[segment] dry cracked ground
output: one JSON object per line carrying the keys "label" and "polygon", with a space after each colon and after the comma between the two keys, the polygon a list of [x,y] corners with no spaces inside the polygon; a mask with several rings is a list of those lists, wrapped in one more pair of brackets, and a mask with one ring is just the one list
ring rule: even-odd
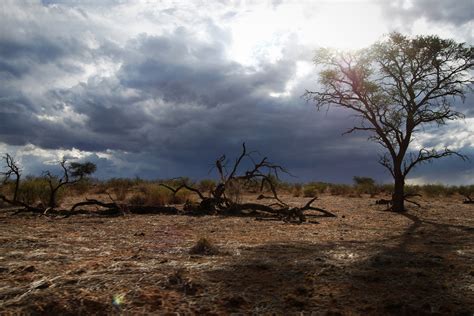
{"label": "dry cracked ground", "polygon": [[[84,314],[132,315],[141,314],[197,314],[201,315],[250,314],[379,315],[472,315],[474,310],[474,205],[463,205],[460,198],[431,200],[420,198],[421,207],[413,207],[405,214],[393,214],[374,204],[375,199],[328,196],[321,196],[316,205],[338,214],[336,218],[312,218],[320,223],[295,224],[241,217],[202,216],[128,215],[117,217],[80,216],[61,218],[27,215],[14,215],[5,209],[0,214],[0,312],[7,314],[71,315]],[[191,255],[189,249],[204,236],[220,250],[216,255]],[[293,203],[302,204],[307,199],[291,198]]]}

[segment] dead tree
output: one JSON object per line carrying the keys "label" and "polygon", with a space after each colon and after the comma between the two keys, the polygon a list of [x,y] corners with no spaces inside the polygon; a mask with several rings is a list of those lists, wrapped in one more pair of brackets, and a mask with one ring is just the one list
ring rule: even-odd
{"label": "dead tree", "polygon": [[4,178],[3,180],[3,184],[6,184],[13,176],[15,177],[14,181],[14,185],[13,196],[12,201],[17,201],[20,182],[21,172],[21,170],[18,164],[12,156],[7,153],[3,158],[5,161],[6,166],[5,167],[6,171],[0,173]]}
{"label": "dead tree", "polygon": [[[311,199],[302,207],[294,207],[287,204],[279,198],[273,179],[278,179],[279,172],[288,173],[283,167],[269,162],[266,157],[257,161],[253,157],[254,152],[247,152],[245,142],[242,146],[242,152],[229,169],[225,155],[221,157],[214,163],[219,176],[219,181],[207,196],[183,179],[178,180],[178,184],[173,186],[163,183],[161,185],[176,194],[181,190],[185,189],[195,193],[200,199],[200,203],[193,203],[187,202],[182,210],[172,206],[143,206],[118,203],[109,195],[111,202],[105,202],[94,199],[88,199],[75,204],[69,209],[56,209],[56,194],[61,187],[79,182],[87,175],[95,172],[95,165],[90,163],[82,164],[72,164],[67,165],[64,159],[60,164],[64,174],[59,178],[48,172],[44,172],[51,191],[48,207],[34,207],[21,202],[14,202],[0,195],[0,199],[21,208],[18,212],[30,212],[42,215],[67,217],[80,214],[93,214],[109,216],[123,215],[127,213],[136,214],[177,214],[200,215],[206,214],[240,216],[253,216],[299,223],[306,221],[307,216],[314,216],[310,214],[305,214],[305,211],[316,211],[327,217],[336,217],[331,212],[312,206],[316,198]],[[234,185],[253,186],[258,185],[262,192],[266,185],[272,194],[275,203],[268,205],[256,203],[241,203],[234,200],[229,196],[229,191]],[[239,172],[244,163],[251,164],[245,172]],[[84,209],[84,207],[96,207],[95,211]]]}
{"label": "dead tree", "polygon": [[82,163],[71,163],[67,166],[67,162],[64,158],[60,163],[61,168],[63,173],[61,177],[54,175],[49,171],[45,171],[44,175],[48,183],[50,190],[50,195],[48,205],[48,207],[53,208],[57,207],[57,195],[59,190],[63,187],[67,185],[72,185],[78,183],[83,180],[85,176],[92,174],[96,169],[96,165],[90,162]]}
{"label": "dead tree", "polygon": [[404,211],[404,190],[405,180],[410,171],[418,165],[437,159],[455,155],[465,160],[466,157],[451,149],[422,148],[414,151],[410,146],[416,134],[431,125],[444,125],[449,121],[464,117],[462,113],[456,111],[452,101],[459,99],[464,99],[473,81],[472,72],[474,55],[472,46],[450,40],[445,40],[435,36],[421,36],[409,38],[397,33],[391,33],[387,40],[377,43],[366,49],[354,53],[320,49],[314,59],[315,63],[324,67],[320,75],[320,91],[307,91],[305,95],[309,101],[314,101],[318,109],[327,106],[334,106],[349,109],[360,119],[360,123],[345,133],[360,131],[368,134],[370,139],[381,145],[387,152],[378,160],[390,173],[394,180],[394,189],[391,206],[393,211],[400,212]]}
{"label": "dead tree", "polygon": [[[219,177],[219,181],[210,192],[209,196],[206,196],[197,189],[189,185],[184,181],[175,187],[162,183],[161,185],[176,194],[183,189],[196,193],[200,199],[200,203],[187,203],[183,209],[187,212],[201,214],[243,215],[247,212],[258,212],[272,215],[287,221],[296,221],[303,222],[305,219],[303,212],[307,210],[315,210],[324,214],[324,216],[336,216],[325,210],[317,208],[311,206],[315,199],[310,200],[304,207],[291,207],[280,199],[277,193],[273,178],[279,179],[279,173],[289,173],[281,166],[270,162],[266,156],[257,162],[254,158],[254,152],[248,152],[245,143],[243,143],[241,153],[229,169],[225,154],[215,161],[215,166]],[[266,185],[272,193],[272,197],[276,202],[270,206],[256,203],[239,203],[228,197],[228,189],[233,185],[254,186],[258,184],[262,192]],[[243,172],[239,172],[243,163],[250,163],[250,168]]]}

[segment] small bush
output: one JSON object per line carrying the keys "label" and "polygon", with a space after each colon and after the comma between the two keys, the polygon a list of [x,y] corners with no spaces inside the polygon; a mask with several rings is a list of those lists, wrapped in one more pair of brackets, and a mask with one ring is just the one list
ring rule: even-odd
{"label": "small bush", "polygon": [[226,194],[227,196],[232,202],[237,203],[241,203],[242,199],[242,195],[244,192],[244,184],[238,181],[231,181],[227,184],[226,189]]}
{"label": "small bush", "polygon": [[84,178],[84,179],[73,185],[68,189],[72,191],[73,191],[74,194],[81,195],[86,193],[90,191],[93,186],[93,182],[92,180],[88,178]]}
{"label": "small bush", "polygon": [[327,190],[329,186],[329,184],[322,182],[312,182],[305,185],[304,184],[303,193],[304,197],[315,197],[319,194],[325,193]]}
{"label": "small bush", "polygon": [[4,184],[0,183],[0,194],[4,195],[8,195],[13,194],[14,190],[14,186],[15,186],[13,182],[12,181],[8,181]]}
{"label": "small bush", "polygon": [[160,184],[153,183],[155,184],[148,184],[144,186],[145,196],[145,204],[148,205],[157,205],[161,206],[169,204],[171,204],[173,200],[173,192],[172,192],[168,189],[159,185]]}
{"label": "small bush", "polygon": [[134,194],[128,199],[128,203],[135,206],[142,206],[146,204],[146,197],[142,194]]}
{"label": "small bush", "polygon": [[[50,189],[47,180],[44,178],[28,177],[20,183],[18,194],[18,200],[24,203],[29,205],[33,205],[37,203],[40,203],[44,205],[48,205],[49,201],[50,193]],[[63,199],[65,195],[65,191],[62,187],[58,192],[56,198],[56,202],[59,204]]]}
{"label": "small bush", "polygon": [[422,190],[423,194],[429,197],[436,197],[447,196],[448,194],[447,186],[446,188],[444,185],[438,184],[427,184],[422,186]]}
{"label": "small bush", "polygon": [[331,184],[329,189],[331,194],[334,195],[348,195],[352,193],[352,189],[350,185],[342,184]]}
{"label": "small bush", "polygon": [[394,189],[394,185],[392,184],[379,184],[381,185],[377,185],[377,190],[379,193],[388,194],[392,194]]}
{"label": "small bush", "polygon": [[114,178],[109,180],[106,184],[106,188],[110,190],[114,194],[116,199],[119,201],[124,201],[126,198],[128,192],[133,186],[135,182],[131,179],[118,178]]}
{"label": "small bush", "polygon": [[295,183],[293,186],[293,196],[296,197],[300,197],[303,193],[303,185],[299,183]]}
{"label": "small bush", "polygon": [[169,204],[182,204],[192,199],[194,193],[186,189],[182,189],[175,194],[170,190],[164,187],[157,183],[148,183],[140,186],[140,192],[139,196],[143,196],[145,200],[145,205],[159,205],[161,206]]}
{"label": "small bush", "polygon": [[361,177],[355,176],[354,175],[353,180],[356,186],[357,185],[369,185],[374,186],[375,184],[375,180],[369,177]]}
{"label": "small bush", "polygon": [[318,193],[318,191],[316,187],[311,185],[305,185],[303,189],[303,196],[306,197],[316,197]]}
{"label": "small bush", "polygon": [[369,177],[362,177],[354,176],[353,178],[355,191],[358,195],[365,194],[370,194],[371,197],[375,196],[378,192],[377,187],[375,184],[375,180]]}
{"label": "small bush", "polygon": [[215,181],[211,179],[204,179],[200,181],[198,185],[198,189],[203,193],[207,193],[213,190],[216,186],[216,181]]}
{"label": "small bush", "polygon": [[181,189],[180,191],[175,194],[172,198],[172,203],[175,204],[183,204],[188,201],[190,201],[194,193],[193,192],[186,189]]}
{"label": "small bush", "polygon": [[294,185],[290,183],[281,181],[279,181],[276,186],[277,191],[280,192],[292,193],[294,188]]}
{"label": "small bush", "polygon": [[219,254],[219,251],[217,247],[212,244],[209,240],[205,238],[202,238],[197,241],[197,243],[190,249],[189,253],[191,254],[198,255],[215,255]]}
{"label": "small bush", "polygon": [[411,195],[420,194],[422,193],[422,188],[418,185],[405,185],[404,189],[404,193],[407,195]]}

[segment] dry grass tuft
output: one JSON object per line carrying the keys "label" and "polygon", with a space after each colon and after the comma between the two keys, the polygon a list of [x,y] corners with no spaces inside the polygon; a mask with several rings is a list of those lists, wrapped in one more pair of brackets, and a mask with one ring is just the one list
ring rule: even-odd
{"label": "dry grass tuft", "polygon": [[212,244],[209,240],[205,238],[202,238],[197,241],[197,243],[190,249],[189,253],[195,255],[216,255],[220,253],[220,252],[217,247]]}

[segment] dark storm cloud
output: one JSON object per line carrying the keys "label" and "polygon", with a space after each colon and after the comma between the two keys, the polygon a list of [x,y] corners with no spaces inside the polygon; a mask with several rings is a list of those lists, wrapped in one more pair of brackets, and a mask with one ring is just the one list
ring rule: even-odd
{"label": "dark storm cloud", "polygon": [[[344,166],[358,165],[356,157],[364,157],[362,165],[367,168],[367,153],[354,153],[352,162],[334,159],[334,154],[341,155],[347,151],[356,151],[362,147],[371,147],[363,138],[352,136],[341,138],[341,134],[352,121],[337,111],[333,114],[318,113],[300,97],[304,90],[298,87],[292,97],[276,98],[269,97],[269,91],[283,91],[287,82],[294,76],[296,60],[291,55],[277,63],[264,63],[254,68],[245,67],[225,58],[224,47],[198,41],[182,28],[175,32],[161,36],[141,36],[130,43],[123,54],[124,60],[117,79],[92,80],[65,91],[56,91],[55,97],[73,107],[76,112],[88,117],[84,127],[95,134],[89,141],[96,144],[95,138],[103,139],[104,149],[115,149],[130,152],[140,158],[140,165],[151,165],[156,161],[155,174],[162,177],[184,175],[204,177],[211,162],[222,154],[237,155],[242,142],[246,141],[250,148],[257,149],[290,169],[305,171],[312,170],[311,175],[299,175],[307,180],[326,167],[328,163]],[[345,169],[339,167],[340,173],[330,179],[342,177],[351,179],[352,175],[342,174]],[[149,175],[153,169],[146,167],[147,171],[136,169],[138,175]],[[377,164],[375,154],[369,165]]]}
{"label": "dark storm cloud", "polygon": [[[199,36],[193,27],[178,26],[159,35],[135,35],[119,44],[96,30],[89,9],[95,6],[95,2],[76,1],[68,2],[44,0],[40,11],[47,15],[41,20],[27,25],[12,19],[8,27],[14,28],[17,24],[27,29],[26,35],[0,33],[0,141],[12,145],[32,144],[43,149],[77,149],[93,153],[86,157],[98,165],[100,177],[139,176],[148,178],[186,176],[198,178],[207,177],[207,172],[216,158],[225,153],[230,159],[239,154],[242,142],[290,170],[297,178],[286,178],[295,181],[319,180],[349,183],[353,176],[371,176],[380,181],[388,179],[388,175],[377,162],[379,148],[362,134],[340,135],[355,124],[349,112],[340,109],[318,112],[301,98],[305,88],[314,89],[315,74],[300,79],[289,95],[276,98],[270,96],[271,92],[283,93],[297,72],[297,60],[311,61],[311,48],[298,46],[297,40],[291,38],[285,43],[281,59],[273,63],[260,59],[252,66],[245,66],[229,59],[227,50],[231,41],[230,33],[210,20],[199,24],[206,36]],[[116,67],[108,74],[96,73],[76,84],[47,87],[45,91],[37,92],[44,81],[59,76],[68,80],[70,76],[84,74],[88,66],[92,68],[104,60]],[[54,13],[74,17],[51,28],[37,28],[36,25],[50,25],[47,18]],[[32,153],[25,156],[24,163],[31,164],[33,172],[43,170],[48,166],[35,160],[37,156]],[[153,18],[174,13],[168,9],[161,12],[149,12]],[[93,46],[85,35],[87,31],[92,33]],[[472,108],[461,104],[459,108],[467,113]],[[275,6],[281,1],[272,1]],[[100,157],[99,152],[108,154]],[[68,31],[55,34],[63,29]]]}
{"label": "dark storm cloud", "polygon": [[447,23],[459,26],[471,21],[474,19],[474,2],[470,0],[442,1],[436,0],[411,0],[411,6],[404,8],[403,5],[404,0],[399,0],[397,1],[383,1],[382,5],[385,12],[388,16],[393,18],[395,16],[404,20],[410,23],[422,17],[431,22],[438,23]]}
{"label": "dark storm cloud", "polygon": [[459,149],[459,152],[469,158],[469,160],[463,160],[456,156],[453,156],[442,159],[434,160],[430,163],[422,164],[416,167],[410,175],[413,179],[420,178],[425,182],[430,183],[444,183],[467,184],[474,184],[474,169],[473,167],[474,151],[473,147],[467,146]]}
{"label": "dark storm cloud", "polygon": [[7,74],[17,78],[21,77],[36,70],[39,65],[53,64],[57,67],[72,74],[82,72],[81,68],[65,60],[73,58],[77,60],[91,60],[94,56],[93,50],[89,49],[80,41],[72,36],[68,37],[57,36],[51,39],[46,34],[42,34],[40,29],[38,32],[25,35],[16,31],[12,34],[0,33],[0,76]]}
{"label": "dark storm cloud", "polygon": [[124,86],[142,90],[162,99],[167,102],[184,103],[196,103],[208,107],[237,102],[256,94],[283,90],[286,83],[295,72],[295,61],[290,59],[274,64],[265,63],[255,70],[243,67],[237,63],[227,60],[224,46],[218,42],[205,43],[196,41],[193,34],[183,28],[179,28],[173,33],[166,36],[143,36],[133,42],[129,48],[138,54],[125,61],[118,77]]}

